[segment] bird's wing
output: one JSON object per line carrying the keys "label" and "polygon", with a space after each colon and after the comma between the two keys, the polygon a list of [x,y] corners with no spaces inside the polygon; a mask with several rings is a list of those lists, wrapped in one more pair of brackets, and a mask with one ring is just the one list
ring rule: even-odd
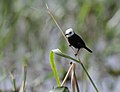
{"label": "bird's wing", "polygon": [[83,40],[82,41],[81,37],[76,34],[74,35],[76,35],[75,38],[78,44],[79,45],[83,45],[84,47],[85,44]]}

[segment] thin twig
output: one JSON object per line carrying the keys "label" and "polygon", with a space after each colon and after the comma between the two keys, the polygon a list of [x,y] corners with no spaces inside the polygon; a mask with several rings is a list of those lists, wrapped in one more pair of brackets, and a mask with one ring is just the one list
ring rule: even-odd
{"label": "thin twig", "polygon": [[73,66],[73,64],[72,64],[69,69],[62,83],[61,84],[62,87],[65,83],[71,70]]}
{"label": "thin twig", "polygon": [[79,87],[77,81],[75,70],[75,63],[73,63],[73,67],[74,77],[75,85],[77,92],[80,92]]}
{"label": "thin twig", "polygon": [[90,80],[96,91],[96,92],[100,92],[99,91],[93,81],[86,69],[84,65],[82,64],[84,63],[80,63],[85,72]]}
{"label": "thin twig", "polygon": [[[51,17],[55,23],[56,25],[59,29],[66,41],[69,46],[69,43],[63,31],[57,22],[49,8],[47,4],[46,5],[46,6],[48,13]],[[74,54],[76,52],[74,50],[71,46],[71,48]]]}
{"label": "thin twig", "polygon": [[69,43],[63,32],[63,31],[57,22],[52,13],[51,13],[49,8],[47,4],[46,5],[47,9],[49,14],[50,15],[57,26],[64,37],[68,44],[69,44]]}
{"label": "thin twig", "polygon": [[[75,86],[74,73],[75,73],[74,70],[76,68],[72,67],[71,76],[71,88],[72,92],[75,92]],[[71,64],[74,66],[74,63]]]}

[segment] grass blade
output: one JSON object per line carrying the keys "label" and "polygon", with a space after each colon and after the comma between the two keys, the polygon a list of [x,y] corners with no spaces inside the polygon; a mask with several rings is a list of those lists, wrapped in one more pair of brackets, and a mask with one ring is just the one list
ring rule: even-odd
{"label": "grass blade", "polygon": [[11,73],[9,73],[12,81],[12,91],[15,92],[16,92],[16,81],[14,75]]}
{"label": "grass blade", "polygon": [[61,84],[57,71],[56,66],[54,59],[54,52],[52,50],[50,53],[50,64],[55,77],[56,81],[59,87]]}

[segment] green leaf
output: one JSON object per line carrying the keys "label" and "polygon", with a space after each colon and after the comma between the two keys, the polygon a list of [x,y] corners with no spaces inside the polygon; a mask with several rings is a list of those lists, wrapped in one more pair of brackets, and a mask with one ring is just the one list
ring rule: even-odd
{"label": "green leaf", "polygon": [[54,59],[54,52],[52,50],[50,53],[50,64],[55,77],[58,85],[59,87],[61,83],[60,84],[60,80],[57,72],[56,65]]}

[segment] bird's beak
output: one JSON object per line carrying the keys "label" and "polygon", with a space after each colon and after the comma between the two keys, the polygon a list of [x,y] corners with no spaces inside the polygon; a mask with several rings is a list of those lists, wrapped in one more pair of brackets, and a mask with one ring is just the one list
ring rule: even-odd
{"label": "bird's beak", "polygon": [[66,37],[68,34],[65,34]]}

